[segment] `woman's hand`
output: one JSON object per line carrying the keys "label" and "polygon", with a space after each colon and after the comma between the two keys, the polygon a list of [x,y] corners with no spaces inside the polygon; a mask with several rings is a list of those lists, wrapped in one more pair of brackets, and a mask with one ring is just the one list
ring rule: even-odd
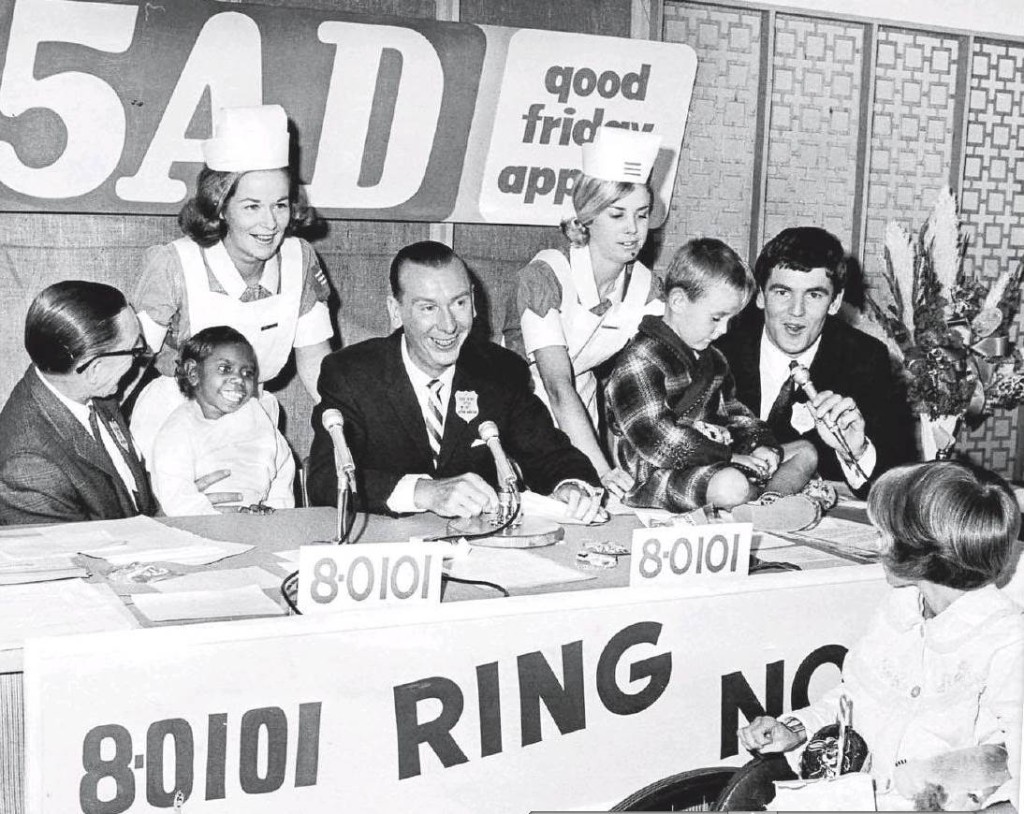
{"label": "woman's hand", "polygon": [[805,739],[804,735],[796,732],[774,718],[769,716],[760,716],[747,726],[739,729],[737,733],[741,745],[749,751],[769,754],[789,751],[801,745]]}
{"label": "woman's hand", "polygon": [[612,468],[600,477],[600,482],[607,492],[619,498],[623,498],[627,492],[633,488],[635,481],[633,477],[627,472],[620,468]]}

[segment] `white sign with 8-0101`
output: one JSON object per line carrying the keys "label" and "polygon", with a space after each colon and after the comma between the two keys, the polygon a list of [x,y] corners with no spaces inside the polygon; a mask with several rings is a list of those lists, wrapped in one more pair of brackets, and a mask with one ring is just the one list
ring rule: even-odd
{"label": "white sign with 8-0101", "polygon": [[752,533],[751,523],[722,523],[693,526],[675,526],[635,530],[633,535],[630,571],[630,586],[645,585],[668,585],[681,579],[731,578],[748,575]]}
{"label": "white sign with 8-0101", "polygon": [[351,546],[300,546],[298,606],[303,614],[331,613],[350,608],[384,604],[436,603],[440,601],[440,587],[443,553],[437,547],[420,543],[379,543]]}

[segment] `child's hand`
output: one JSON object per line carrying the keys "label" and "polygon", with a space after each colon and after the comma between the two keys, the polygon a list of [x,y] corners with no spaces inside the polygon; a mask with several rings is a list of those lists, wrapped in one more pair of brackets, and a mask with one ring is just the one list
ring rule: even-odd
{"label": "child's hand", "polygon": [[805,734],[796,732],[774,718],[769,716],[760,716],[747,726],[739,729],[737,733],[741,745],[749,751],[769,754],[789,751],[801,745],[805,739]]}
{"label": "child's hand", "polygon": [[761,446],[754,449],[751,453],[751,457],[758,458],[766,463],[768,468],[767,473],[769,477],[774,475],[780,464],[780,456],[776,450],[768,447]]}
{"label": "child's hand", "polygon": [[768,462],[761,458],[750,455],[735,453],[731,456],[731,462],[746,475],[760,483],[766,482],[771,475],[769,468]]}

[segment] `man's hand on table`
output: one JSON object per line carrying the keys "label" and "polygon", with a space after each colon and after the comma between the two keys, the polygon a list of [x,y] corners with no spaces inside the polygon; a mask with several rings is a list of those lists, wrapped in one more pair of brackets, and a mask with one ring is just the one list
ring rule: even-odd
{"label": "man's hand on table", "polygon": [[499,499],[493,488],[479,476],[473,472],[454,477],[435,480],[427,478],[421,479],[415,483],[414,501],[417,508],[445,517],[474,517],[497,508]]}
{"label": "man's hand on table", "polygon": [[222,508],[220,504],[237,503],[243,499],[243,494],[235,492],[205,492],[208,488],[230,476],[231,470],[223,469],[211,472],[198,478],[194,482],[197,489],[204,494],[213,506],[222,512],[237,512],[238,508],[234,506],[226,506]]}

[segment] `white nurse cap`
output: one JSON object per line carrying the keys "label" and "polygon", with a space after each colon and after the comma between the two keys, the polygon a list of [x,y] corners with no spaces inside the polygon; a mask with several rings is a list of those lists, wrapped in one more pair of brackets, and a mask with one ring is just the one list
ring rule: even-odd
{"label": "white nurse cap", "polygon": [[643,184],[648,180],[661,143],[661,137],[652,133],[645,133],[605,126],[599,129],[593,141],[582,146],[582,172],[589,176],[609,181],[633,182]]}
{"label": "white nurse cap", "polygon": [[263,105],[248,107],[220,108],[213,115],[213,137],[203,142],[202,147],[205,164],[212,170],[235,172],[275,169],[287,167],[289,162],[289,138],[286,113],[280,105]]}

